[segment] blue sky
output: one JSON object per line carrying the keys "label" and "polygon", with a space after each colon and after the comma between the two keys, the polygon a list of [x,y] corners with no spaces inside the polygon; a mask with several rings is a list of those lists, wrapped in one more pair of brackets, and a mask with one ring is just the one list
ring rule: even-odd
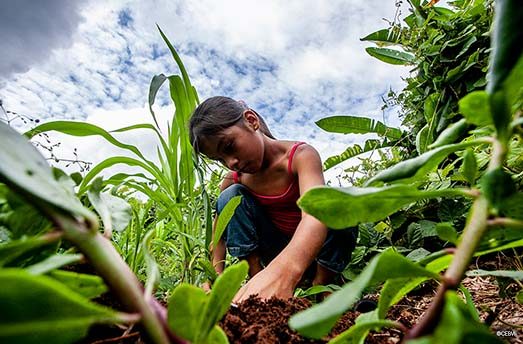
{"label": "blue sky", "polygon": [[[180,54],[201,99],[216,95],[224,95],[243,100],[265,117],[271,130],[278,138],[307,141],[318,149],[323,159],[343,151],[348,145],[365,141],[363,136],[325,133],[313,123],[320,118],[340,114],[360,115],[386,121],[388,125],[400,125],[396,109],[384,114],[380,109],[383,104],[381,98],[389,89],[401,90],[408,68],[384,64],[367,55],[363,49],[371,45],[358,39],[387,25],[383,18],[392,19],[396,10],[393,0],[295,1],[111,1],[91,0],[80,2],[61,0],[34,1],[22,0],[5,4],[0,15],[0,40],[7,49],[0,57],[0,98],[7,110],[26,114],[44,121],[56,119],[71,119],[85,121],[110,129],[150,120],[146,106],[149,83],[153,75],[161,73],[172,74],[178,71],[155,26],[160,25]],[[115,153],[115,149],[96,140],[71,138],[56,135],[56,140],[63,142],[61,156],[72,155],[72,147],[77,147],[81,158],[95,162]],[[165,122],[173,115],[166,87],[159,95],[156,110]],[[120,137],[131,143],[141,145],[146,152],[154,153],[155,139],[134,134]],[[13,124],[22,130],[23,122]]]}

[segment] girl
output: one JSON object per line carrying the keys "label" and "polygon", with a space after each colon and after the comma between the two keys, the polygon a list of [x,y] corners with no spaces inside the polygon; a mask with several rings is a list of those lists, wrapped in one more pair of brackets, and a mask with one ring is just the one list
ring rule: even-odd
{"label": "girl", "polygon": [[317,261],[309,270],[314,269],[313,284],[327,284],[346,267],[355,244],[356,230],[330,231],[317,219],[301,211],[296,204],[297,199],[310,188],[324,184],[321,161],[317,151],[306,143],[275,139],[259,114],[241,102],[225,97],[212,97],[200,104],[195,110],[190,120],[190,138],[196,153],[202,153],[211,159],[219,161],[230,170],[221,184],[217,207],[218,215],[232,197],[241,195],[242,199],[217,246],[213,251],[213,263],[218,274],[223,271],[226,249],[232,256],[248,260],[250,281],[242,287],[235,297],[236,303],[254,294],[266,299],[272,296],[284,298],[291,297],[296,286],[312,262]]}

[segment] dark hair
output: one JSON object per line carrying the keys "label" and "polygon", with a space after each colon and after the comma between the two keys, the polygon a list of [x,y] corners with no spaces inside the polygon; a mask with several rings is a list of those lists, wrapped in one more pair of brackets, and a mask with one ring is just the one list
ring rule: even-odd
{"label": "dark hair", "polygon": [[[189,132],[191,144],[198,154],[200,151],[200,143],[202,139],[219,135],[221,131],[234,125],[242,119],[244,111],[250,109],[244,102],[235,100],[231,98],[220,96],[216,96],[207,99],[196,108],[190,118],[189,125]],[[251,109],[258,117],[260,122],[260,131],[272,139],[274,137],[267,126],[263,118],[255,111]]]}

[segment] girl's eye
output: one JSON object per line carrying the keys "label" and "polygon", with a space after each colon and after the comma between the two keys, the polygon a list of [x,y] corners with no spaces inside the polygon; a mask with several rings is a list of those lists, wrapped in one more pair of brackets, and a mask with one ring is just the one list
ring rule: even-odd
{"label": "girl's eye", "polygon": [[231,141],[230,141],[224,146],[223,151],[224,153],[228,154],[233,152],[234,148],[234,143]]}

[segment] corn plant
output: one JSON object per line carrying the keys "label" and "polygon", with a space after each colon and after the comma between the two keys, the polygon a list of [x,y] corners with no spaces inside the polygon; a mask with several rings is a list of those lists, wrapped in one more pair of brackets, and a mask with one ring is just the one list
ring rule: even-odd
{"label": "corn plant", "polygon": [[[481,245],[487,231],[501,228],[505,230],[523,230],[522,195],[514,181],[515,177],[505,168],[511,147],[520,147],[523,99],[523,48],[521,44],[523,33],[520,23],[523,19],[523,9],[517,0],[498,0],[495,5],[495,14],[491,39],[492,44],[486,90],[469,93],[459,101],[459,111],[466,123],[477,128],[463,138],[456,134],[456,124],[443,130],[433,144],[418,156],[401,162],[379,173],[367,180],[365,187],[334,188],[321,187],[310,190],[299,201],[300,207],[332,228],[343,228],[363,223],[380,221],[412,203],[427,199],[465,197],[472,201],[463,233],[458,237],[455,232],[457,248],[434,253],[416,262],[408,259],[390,249],[373,258],[359,276],[321,303],[291,318],[290,325],[307,336],[319,338],[328,333],[337,319],[357,301],[366,286],[383,282],[378,308],[374,311],[360,316],[353,327],[332,341],[334,343],[362,342],[369,330],[387,326],[401,328],[406,334],[406,339],[415,343],[462,343],[466,339],[475,338],[485,343],[499,343],[499,339],[491,334],[479,321],[478,314],[466,291],[460,286],[472,257],[523,246],[521,237],[503,244],[494,244],[487,248]],[[423,318],[409,331],[395,321],[385,319],[388,308],[426,279],[438,280],[439,286],[433,301]],[[447,184],[420,189],[423,181],[451,154],[462,155],[459,171],[465,181],[460,185]],[[426,12],[418,2],[411,1],[414,5],[414,20],[424,21]],[[483,272],[481,274],[502,275],[522,279],[522,272],[508,271]],[[478,169],[478,152],[487,152],[489,162],[484,170]],[[457,293],[458,288],[463,290],[467,300],[466,304]]]}
{"label": "corn plant", "polygon": [[[109,143],[128,152],[129,156],[112,156],[92,167],[82,180],[78,188],[78,195],[84,196],[94,179],[107,169],[116,165],[124,165],[140,169],[137,173],[116,173],[105,178],[102,186],[111,185],[134,190],[143,194],[154,203],[154,221],[161,224],[148,227],[159,231],[153,241],[162,247],[153,250],[161,255],[173,255],[179,263],[182,280],[195,283],[202,278],[202,273],[197,268],[206,257],[208,244],[210,243],[212,222],[210,198],[203,186],[204,168],[202,164],[197,162],[188,135],[188,118],[199,102],[196,90],[191,83],[187,72],[177,52],[158,26],[160,33],[168,47],[182,75],[167,76],[160,74],[153,77],[150,85],[148,100],[150,113],[154,124],[143,123],[122,128],[109,132],[98,126],[82,122],[68,121],[52,121],[39,125],[25,134],[29,138],[51,131],[55,131],[74,136],[99,136]],[[158,139],[157,154],[158,164],[146,157],[136,146],[121,141],[113,135],[117,133],[140,131],[152,132]],[[170,95],[175,107],[175,112],[165,134],[161,130],[153,108],[156,96],[160,88],[167,80],[169,87]],[[135,239],[133,246],[138,249],[143,234],[143,228],[132,227],[138,232],[134,235],[125,234]],[[142,267],[134,265],[138,257],[134,251],[131,263],[135,272]],[[134,222],[141,221],[136,217],[140,214],[136,213]],[[200,179],[199,185],[195,182]]]}
{"label": "corn plant", "polygon": [[[7,125],[0,123],[0,142],[4,148],[0,150],[0,183],[0,204],[2,208],[2,233],[11,233],[11,237],[3,238],[0,247],[0,283],[4,286],[0,299],[0,341],[12,343],[72,343],[84,337],[89,327],[95,323],[118,324],[140,323],[144,328],[150,340],[155,343],[186,343],[185,339],[198,343],[227,343],[227,338],[215,324],[227,310],[233,297],[247,274],[247,263],[236,265],[226,270],[216,282],[213,292],[208,296],[197,288],[183,283],[174,291],[167,312],[152,295],[158,272],[157,267],[149,252],[153,231],[144,236],[142,249],[147,263],[147,282],[144,288],[107,237],[100,232],[97,216],[82,204],[73,191],[73,183],[61,174],[54,173],[43,157],[26,139]],[[89,191],[89,198],[102,221],[106,232],[111,228],[117,229],[123,226],[118,222],[129,209],[128,205],[120,199],[116,201],[106,194],[100,193],[100,178]],[[127,309],[129,313],[118,312],[88,300],[108,290],[106,284]],[[87,260],[100,277],[63,271],[58,268],[83,259]],[[66,241],[75,254],[50,254],[40,249],[49,245],[58,245],[59,241]],[[40,220],[32,225],[24,220],[31,213],[30,219],[37,219],[37,214],[43,214],[48,221]],[[21,197],[28,202],[16,201],[24,206],[8,206],[15,197]],[[20,266],[11,264],[25,255],[25,263]]]}

